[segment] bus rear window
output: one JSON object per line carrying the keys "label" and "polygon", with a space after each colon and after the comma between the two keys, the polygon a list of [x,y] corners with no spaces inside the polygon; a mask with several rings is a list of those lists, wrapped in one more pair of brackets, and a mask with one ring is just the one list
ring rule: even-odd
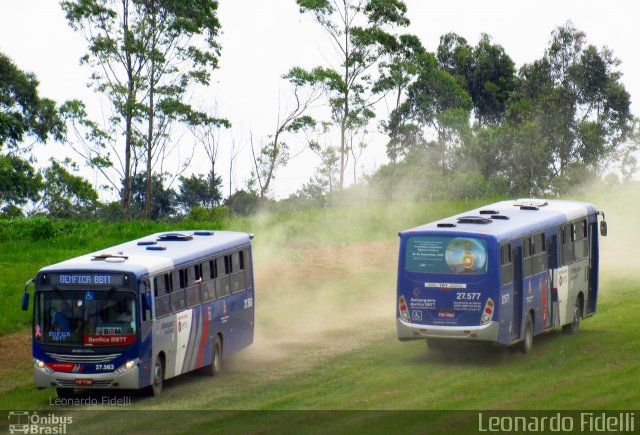
{"label": "bus rear window", "polygon": [[405,261],[405,269],[409,272],[443,274],[485,274],[487,269],[487,251],[486,242],[480,239],[459,237],[423,236],[421,237],[410,237],[407,241]]}

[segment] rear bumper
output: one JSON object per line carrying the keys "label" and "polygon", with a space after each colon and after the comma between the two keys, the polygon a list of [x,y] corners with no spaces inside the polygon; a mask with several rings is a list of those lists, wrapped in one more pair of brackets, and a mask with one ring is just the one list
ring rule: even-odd
{"label": "rear bumper", "polygon": [[488,324],[480,326],[448,326],[426,325],[414,324],[406,322],[399,318],[396,319],[397,327],[397,338],[401,341],[413,340],[429,338],[438,338],[460,340],[485,341],[496,342],[498,338],[499,328],[499,323],[495,321],[489,322]]}

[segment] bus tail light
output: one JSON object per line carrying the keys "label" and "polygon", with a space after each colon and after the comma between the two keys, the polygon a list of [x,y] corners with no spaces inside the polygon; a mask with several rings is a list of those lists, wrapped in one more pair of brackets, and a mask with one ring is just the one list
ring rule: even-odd
{"label": "bus tail light", "polygon": [[488,323],[492,320],[495,308],[495,306],[494,301],[490,298],[488,298],[483,311],[481,318],[480,324],[483,325]]}
{"label": "bus tail light", "polygon": [[399,308],[401,317],[406,321],[410,321],[410,317],[407,306],[405,297],[404,296],[400,296],[398,303]]}

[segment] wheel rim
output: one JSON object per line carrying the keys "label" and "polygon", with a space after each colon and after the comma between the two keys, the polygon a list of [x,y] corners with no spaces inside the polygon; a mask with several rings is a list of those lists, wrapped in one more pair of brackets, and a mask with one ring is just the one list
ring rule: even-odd
{"label": "wheel rim", "polygon": [[220,347],[219,343],[216,343],[214,347],[213,363],[213,367],[215,372],[218,372],[220,367]]}
{"label": "wheel rim", "polygon": [[533,329],[531,321],[529,320],[526,325],[525,332],[525,349],[527,352],[531,349],[532,345],[533,335]]}
{"label": "wheel rim", "polygon": [[580,318],[580,310],[578,306],[579,305],[576,305],[574,311],[573,327],[574,331],[578,330],[579,326]]}
{"label": "wheel rim", "polygon": [[162,374],[162,367],[159,361],[157,359],[156,362],[154,369],[154,390],[158,392],[162,389],[162,381],[163,383]]}

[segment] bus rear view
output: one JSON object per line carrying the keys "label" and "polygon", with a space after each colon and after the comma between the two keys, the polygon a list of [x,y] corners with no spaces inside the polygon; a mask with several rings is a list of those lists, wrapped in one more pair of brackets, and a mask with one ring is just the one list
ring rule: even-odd
{"label": "bus rear view", "polygon": [[[426,339],[430,346],[438,346],[449,341],[484,341],[506,346],[521,343],[525,354],[531,351],[534,336],[561,327],[568,335],[577,332],[581,319],[595,315],[598,292],[599,235],[607,235],[605,216],[590,203],[564,200],[522,199],[495,203],[399,233],[400,239],[396,318],[398,340]],[[598,232],[598,219],[601,215],[602,219]]]}
{"label": "bus rear view", "polygon": [[398,339],[403,340],[425,338],[429,340],[444,339],[465,339],[495,341],[498,335],[498,323],[494,320],[495,304],[498,288],[496,271],[490,268],[489,256],[494,244],[490,237],[468,234],[455,234],[448,231],[417,231],[402,232],[398,276],[398,316],[397,321]]}

